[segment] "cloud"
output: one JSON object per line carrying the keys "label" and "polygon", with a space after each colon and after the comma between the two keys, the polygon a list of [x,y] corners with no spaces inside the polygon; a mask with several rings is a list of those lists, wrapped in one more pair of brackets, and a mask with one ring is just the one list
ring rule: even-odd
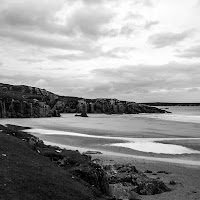
{"label": "cloud", "polygon": [[63,95],[80,96],[87,98],[107,97],[108,98],[118,98],[122,100],[145,101],[152,101],[150,100],[159,101],[163,100],[170,101],[183,101],[189,98],[191,92],[197,97],[199,93],[200,77],[200,72],[199,63],[193,64],[189,64],[170,63],[163,65],[128,65],[117,68],[96,69],[87,74],[81,75],[71,73],[67,75],[63,73],[63,76],[57,77],[47,75],[35,74],[28,75],[23,74],[7,75],[0,75],[1,82],[16,84],[25,84],[44,88],[55,93]]}
{"label": "cloud", "polygon": [[100,0],[96,1],[92,0],[82,0],[85,4],[92,5],[96,5],[94,6],[101,4],[105,2],[105,0]]}
{"label": "cloud", "polygon": [[133,94],[134,92],[141,93],[145,92],[150,93],[153,91],[162,91],[164,90],[169,92],[175,90],[181,90],[190,87],[194,87],[200,85],[200,71],[199,64],[189,64],[169,63],[170,64],[156,66],[152,65],[133,65],[125,66],[118,68],[99,69],[93,70],[93,74],[95,75],[96,79],[103,80],[108,85],[112,85],[113,90],[112,91],[118,94],[124,94],[128,92],[132,91]]}
{"label": "cloud", "polygon": [[93,59],[97,57],[94,53],[94,55],[91,53],[82,53],[78,54],[67,54],[59,55],[61,54],[57,55],[49,56],[48,59],[56,61],[63,60],[67,60],[74,61],[83,60],[81,61],[86,60],[88,60]]}
{"label": "cloud", "polygon": [[144,16],[138,13],[129,12],[124,19],[125,20],[135,20],[133,19],[137,20],[144,19]]}
{"label": "cloud", "polygon": [[191,35],[191,31],[184,31],[186,32],[176,33],[169,32],[163,33],[159,33],[149,36],[148,41],[150,43],[155,47],[158,48],[162,48],[167,46],[171,46],[175,45],[180,42],[187,38]]}
{"label": "cloud", "polygon": [[139,4],[143,6],[149,7],[153,7],[154,5],[154,4],[152,0],[133,0],[133,4],[137,5],[138,4]]}
{"label": "cloud", "polygon": [[200,91],[200,87],[193,87],[191,88],[187,88],[187,91],[192,92],[199,92]]}
{"label": "cloud", "polygon": [[9,0],[2,4],[1,3],[2,9],[0,9],[0,22],[1,26],[7,26],[15,28],[20,27],[21,30],[31,30],[29,31],[37,30],[41,30],[49,32],[61,32],[62,26],[58,25],[56,16],[56,12],[60,10],[63,5],[64,5],[65,1],[63,0],[54,1],[42,0],[40,2],[36,1],[32,1],[28,0],[28,1],[21,0],[13,1]]}
{"label": "cloud", "polygon": [[82,34],[89,37],[95,38],[100,36],[103,35],[105,26],[106,25],[110,22],[114,15],[112,12],[104,7],[89,7],[81,6],[81,7],[75,10],[67,20],[67,27],[72,33],[73,34]]}
{"label": "cloud", "polygon": [[159,21],[148,21],[146,22],[144,27],[146,28],[144,29],[150,29],[151,27],[159,24]]}
{"label": "cloud", "polygon": [[135,31],[136,30],[136,26],[135,26],[132,24],[127,24],[123,26],[122,26],[119,34],[122,35],[128,36],[132,35]]}
{"label": "cloud", "polygon": [[48,35],[44,35],[40,34],[40,35],[32,33],[19,31],[12,32],[11,30],[7,29],[1,29],[0,32],[0,36],[3,37],[9,38],[25,43],[30,45],[34,45],[42,47],[51,48],[55,48],[67,50],[86,50],[91,49],[91,43],[88,42],[88,41],[80,39],[68,39],[61,37],[58,38],[53,36]]}
{"label": "cloud", "polygon": [[0,13],[0,37],[12,39],[25,44],[48,48],[55,48],[65,50],[74,50],[83,51],[86,55],[90,51],[94,50],[96,41],[101,37],[111,34],[112,30],[107,25],[112,19],[114,15],[112,11],[106,8],[102,1],[98,1],[98,3],[92,3],[95,1],[85,0],[77,0],[72,2],[64,0],[53,1],[43,0],[40,1],[22,0],[13,1],[11,0],[1,2]]}
{"label": "cloud", "polygon": [[49,56],[48,59],[56,61],[63,60],[77,61],[78,60],[89,60],[101,57],[107,57],[119,59],[125,57],[127,53],[132,52],[130,51],[135,51],[136,49],[132,47],[118,47],[111,49],[107,51],[102,51],[101,49],[97,49],[94,51],[88,52],[84,52],[71,54],[57,55]]}
{"label": "cloud", "polygon": [[191,47],[184,50],[180,52],[178,52],[180,53],[176,55],[179,57],[186,58],[200,58],[200,45],[196,45],[196,46]]}
{"label": "cloud", "polygon": [[45,61],[41,59],[25,58],[20,58],[19,61],[21,61],[29,63],[39,63]]}

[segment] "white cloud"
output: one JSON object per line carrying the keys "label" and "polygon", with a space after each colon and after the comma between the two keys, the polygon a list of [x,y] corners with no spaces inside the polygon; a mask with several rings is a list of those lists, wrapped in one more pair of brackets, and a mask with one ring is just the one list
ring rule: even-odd
{"label": "white cloud", "polygon": [[67,17],[67,26],[68,30],[72,32],[72,34],[82,34],[89,37],[95,37],[95,38],[102,35],[103,33],[104,26],[108,24],[111,20],[113,16],[113,13],[109,10],[104,7],[90,7],[82,6],[79,8],[74,10],[74,11],[68,19]]}
{"label": "white cloud", "polygon": [[179,33],[166,32],[164,33],[159,33],[152,35],[148,38],[148,41],[157,48],[160,48],[168,46],[173,46],[182,41],[191,35],[191,32],[187,31]]}
{"label": "white cloud", "polygon": [[193,46],[182,51],[179,51],[179,55],[178,53],[177,56],[185,58],[191,58],[189,59],[194,58],[200,58],[200,45],[195,45],[197,46]]}
{"label": "white cloud", "polygon": [[200,58],[199,43],[200,27],[199,22],[200,18],[197,0],[128,0],[124,1],[116,0],[43,0],[38,1],[28,0],[0,0],[0,65],[1,71],[0,80],[9,83],[24,84],[41,86],[60,94],[90,97],[113,97],[135,101],[150,100],[158,101],[164,98],[187,100],[189,92],[193,94],[194,98],[199,98],[198,91],[199,83],[199,69]]}

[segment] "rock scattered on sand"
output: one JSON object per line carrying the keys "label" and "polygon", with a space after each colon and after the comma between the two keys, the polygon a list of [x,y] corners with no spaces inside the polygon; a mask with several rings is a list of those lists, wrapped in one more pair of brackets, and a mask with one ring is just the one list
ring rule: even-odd
{"label": "rock scattered on sand", "polygon": [[87,152],[83,152],[83,154],[102,154],[102,152],[98,151],[85,151]]}
{"label": "rock scattered on sand", "polygon": [[170,172],[164,171],[159,171],[156,173],[159,173],[170,174]]}
{"label": "rock scattered on sand", "polygon": [[170,190],[165,184],[165,183],[157,179],[150,178],[142,172],[136,169],[134,165],[128,164],[125,165],[121,164],[115,164],[113,165],[105,165],[103,166],[105,171],[107,172],[110,189],[111,196],[115,196],[119,199],[138,199],[141,197],[138,195],[152,195],[159,194],[161,193],[170,191]]}
{"label": "rock scattered on sand", "polygon": [[172,180],[168,183],[171,185],[176,185],[176,182],[173,180]]}
{"label": "rock scattered on sand", "polygon": [[147,170],[143,173],[152,173],[152,171],[151,170]]}

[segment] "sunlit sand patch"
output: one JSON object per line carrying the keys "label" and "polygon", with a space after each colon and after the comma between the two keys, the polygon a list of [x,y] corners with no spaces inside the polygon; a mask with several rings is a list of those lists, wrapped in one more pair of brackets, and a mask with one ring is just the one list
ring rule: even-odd
{"label": "sunlit sand patch", "polygon": [[193,150],[179,145],[168,144],[164,144],[153,142],[138,142],[132,143],[134,142],[130,142],[128,143],[119,143],[109,144],[109,146],[123,147],[135,150],[144,152],[148,152],[160,154],[162,153],[163,154],[200,154],[200,151]]}

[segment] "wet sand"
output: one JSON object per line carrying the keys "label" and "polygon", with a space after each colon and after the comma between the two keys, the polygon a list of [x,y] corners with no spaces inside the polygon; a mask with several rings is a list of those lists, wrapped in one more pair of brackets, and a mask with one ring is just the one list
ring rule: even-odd
{"label": "wet sand", "polygon": [[45,129],[65,131],[69,131],[87,134],[91,134],[112,136],[135,137],[196,137],[200,137],[200,133],[199,132],[200,128],[200,124],[161,120],[152,118],[145,117],[145,115],[116,115],[94,114],[90,114],[88,118],[74,117],[75,114],[62,114],[62,118],[37,118],[15,119],[0,119],[0,124],[5,124],[7,123],[28,126],[35,128],[40,128]]}
{"label": "wet sand", "polygon": [[[1,124],[12,124],[31,127],[37,130],[30,133],[34,134],[43,140],[48,142],[52,142],[64,145],[72,146],[77,148],[87,148],[91,149],[109,151],[134,155],[157,157],[180,158],[194,160],[200,160],[200,155],[196,154],[183,154],[177,155],[142,151],[147,143],[143,144],[139,149],[126,148],[122,146],[110,146],[119,143],[125,143],[133,141],[134,143],[138,140],[148,140],[152,138],[156,142],[154,145],[160,142],[163,144],[169,144],[181,145],[181,147],[187,147],[196,150],[200,150],[198,147],[200,134],[199,132],[200,128],[200,124],[194,123],[177,122],[169,121],[164,121],[157,119],[148,118],[143,115],[115,115],[95,114],[89,115],[89,118],[74,117],[74,114],[65,114],[60,118],[18,119],[0,119]],[[169,148],[176,147],[177,146],[169,146]],[[165,145],[166,149],[169,145]],[[198,139],[196,141],[192,138]],[[158,141],[163,139],[164,141]]]}
{"label": "wet sand", "polygon": [[[160,138],[165,141],[156,141],[162,143],[179,145],[187,147],[195,150],[199,150],[199,136],[200,124],[194,123],[177,122],[148,118],[135,115],[130,116],[126,115],[110,115],[96,114],[92,115],[88,118],[84,118],[74,117],[74,114],[67,114],[60,118],[20,119],[1,119],[0,124],[12,124],[24,126],[27,126],[38,129],[42,129],[41,133],[37,132],[33,133],[48,144],[62,146],[60,147],[76,150],[83,152],[90,150],[99,150],[104,154],[98,155],[92,155],[93,159],[98,158],[107,163],[132,163],[139,169],[143,171],[148,170],[152,170],[154,173],[150,176],[161,179],[168,185],[170,180],[174,180],[177,184],[175,186],[171,186],[173,191],[157,195],[149,196],[143,196],[142,199],[147,200],[154,200],[152,199],[165,200],[171,199],[178,200],[189,200],[200,199],[200,154],[184,154],[176,155],[149,153],[126,148],[106,145],[107,144],[111,144],[125,142],[122,138],[131,138],[133,139]],[[89,135],[89,137],[78,135],[62,135],[63,131]],[[170,172],[170,174],[157,174],[159,170],[164,170]],[[56,134],[52,132],[54,131],[58,132]],[[171,140],[165,140],[166,138]]]}

